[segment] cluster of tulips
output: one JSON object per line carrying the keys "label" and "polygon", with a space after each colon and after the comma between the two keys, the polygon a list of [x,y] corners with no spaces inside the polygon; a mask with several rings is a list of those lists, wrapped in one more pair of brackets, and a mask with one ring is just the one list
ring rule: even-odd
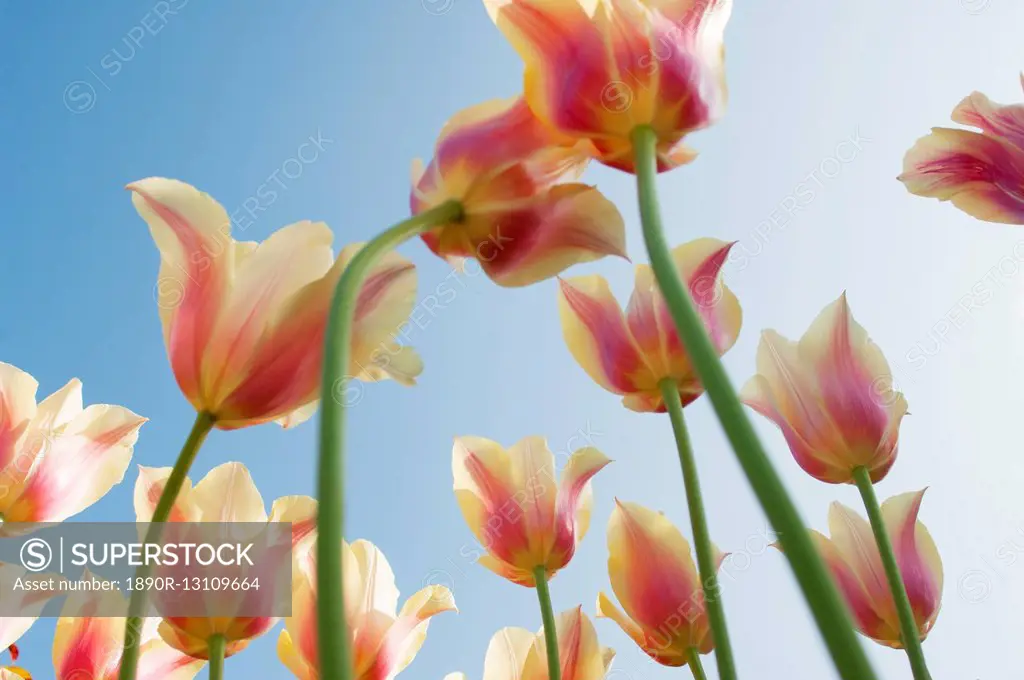
{"label": "cluster of tulips", "polygon": [[[501,287],[519,287],[556,277],[574,264],[624,254],[624,223],[616,207],[594,187],[575,181],[591,160],[636,175],[644,241],[652,264],[636,266],[636,287],[624,311],[600,275],[558,279],[558,307],[567,348],[585,372],[632,411],[668,414],[682,468],[694,547],[660,512],[617,500],[607,527],[609,581],[618,604],[601,592],[594,614],[611,619],[653,660],[705,677],[702,657],[712,654],[721,680],[738,678],[716,573],[725,555],[711,541],[684,417],[685,407],[706,392],[745,474],[776,533],[838,672],[846,680],[877,679],[855,631],[880,644],[906,650],[915,680],[930,678],[921,644],[938,618],[943,584],[939,552],[919,517],[924,491],[901,493],[879,504],[874,489],[897,461],[899,426],[908,409],[881,351],[851,315],[845,292],[821,312],[798,342],[765,330],[757,354],[757,373],[737,393],[719,361],[741,332],[741,304],[721,279],[731,244],[703,237],[671,249],[663,238],[655,177],[695,159],[684,139],[720,118],[726,105],[723,37],[731,0],[484,0],[493,20],[526,62],[523,95],[462,110],[442,129],[430,164],[414,172],[410,218],[334,257],[331,230],[323,223],[301,222],[282,228],[260,244],[232,240],[228,214],[214,199],[184,182],[154,177],[129,184],[133,205],[148,225],[161,256],[160,280],[174,280],[174,304],[159,304],[167,351],[178,385],[199,415],[173,468],[141,468],[135,491],[135,513],[155,542],[168,521],[289,522],[293,549],[292,611],[277,642],[281,663],[302,680],[390,680],[414,659],[433,615],[456,609],[452,594],[443,586],[426,587],[401,604],[386,557],[370,541],[343,542],[345,403],[336,397],[350,380],[414,383],[424,365],[415,351],[394,338],[415,304],[416,269],[393,248],[418,235],[432,252],[455,263],[470,257]],[[529,436],[508,448],[482,437],[460,436],[453,447],[454,491],[465,520],[486,551],[481,566],[537,592],[543,625],[539,633],[509,627],[494,635],[483,663],[490,680],[601,680],[613,660],[582,607],[553,613],[548,581],[571,560],[591,521],[591,479],[611,461],[594,447],[574,451],[559,474],[543,437]],[[20,369],[0,363],[0,517],[9,522],[61,522],[83,511],[123,479],[144,419],[121,406],[84,405],[77,379],[37,404],[35,379]],[[125,618],[98,618],[98,598],[122,598],[120,592],[69,596],[57,626],[52,655],[59,680],[191,679],[207,663],[213,680],[222,678],[224,661],[279,623],[273,616],[143,617],[146,591],[133,591]],[[1024,224],[1024,106],[999,106],[975,92],[956,107],[952,119],[982,131],[936,128],[908,151],[901,180],[912,193],[947,200],[982,221]],[[276,422],[289,429],[311,418],[319,405],[318,497],[277,498],[268,512],[244,465],[223,463],[193,486],[187,472],[208,433]],[[778,425],[797,464],[817,481],[858,487],[868,519],[836,502],[828,512],[829,537],[807,530],[748,419],[744,404]],[[0,643],[17,659],[16,642],[34,619],[0,618]],[[632,81],[628,107],[604,107],[609,84],[625,84]],[[0,671],[0,680],[31,675],[13,665]],[[39,614],[43,598],[26,597],[24,612]],[[19,572],[8,564],[4,583]]]}

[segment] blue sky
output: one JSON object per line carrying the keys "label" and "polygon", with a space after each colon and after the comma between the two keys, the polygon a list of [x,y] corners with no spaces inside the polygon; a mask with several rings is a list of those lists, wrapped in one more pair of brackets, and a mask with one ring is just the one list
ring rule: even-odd
{"label": "blue sky", "polygon": [[[103,3],[3,3],[0,7],[0,135],[6,191],[0,214],[0,358],[34,374],[46,395],[75,375],[84,381],[86,402],[120,403],[149,418],[135,450],[136,464],[170,465],[193,418],[167,366],[154,299],[158,255],[123,186],[133,180],[157,174],[185,180],[216,196],[231,212],[245,205],[262,207],[240,237],[257,240],[299,219],[325,220],[341,243],[363,240],[406,215],[410,160],[429,155],[439,126],[456,110],[485,99],[517,94],[522,67],[476,0],[411,0],[371,3],[278,3],[109,0]],[[759,331],[769,326],[798,337],[822,307],[846,290],[854,313],[890,359],[910,403],[897,464],[877,490],[882,497],[929,486],[921,516],[936,539],[947,573],[943,609],[925,648],[937,679],[1004,676],[1024,627],[1024,523],[1017,387],[1024,378],[1021,253],[1024,233],[1010,226],[983,224],[936,202],[909,196],[896,180],[904,151],[975,88],[1002,102],[1019,101],[1024,7],[1009,0],[941,0],[924,9],[885,1],[805,2],[737,3],[726,36],[731,105],[722,123],[692,139],[700,158],[660,179],[667,227],[673,243],[707,235],[741,242],[724,275],[744,306],[744,331],[725,361],[737,384],[751,375]],[[596,507],[591,531],[572,564],[551,583],[556,610],[583,604],[588,614],[607,583],[604,529],[614,496],[663,510],[690,534],[668,420],[626,411],[576,366],[560,338],[553,282],[509,292],[470,272],[457,278],[457,295],[409,336],[427,362],[421,384],[411,390],[388,383],[366,387],[350,418],[349,536],[377,542],[391,561],[404,598],[429,582],[451,586],[461,613],[436,617],[424,648],[403,677],[438,678],[455,669],[479,679],[488,638],[502,626],[540,627],[534,593],[502,581],[467,558],[474,546],[451,493],[451,438],[465,433],[509,443],[540,433],[558,453],[589,442],[617,461],[595,479]],[[739,556],[726,566],[724,597],[742,677],[834,677],[782,557],[765,547],[765,522],[704,398],[688,409],[715,541]],[[213,435],[194,465],[194,480],[227,459],[245,462],[266,500],[314,489],[314,424],[285,433],[274,426]],[[808,524],[823,530],[829,501],[858,505],[855,489],[822,485],[798,470],[773,425],[756,421]],[[648,680],[680,673],[648,662],[612,623],[598,623],[601,641],[619,651],[612,680]],[[598,167],[588,174],[624,211],[633,259],[644,261],[631,176]],[[277,629],[226,664],[228,677],[289,677],[274,655]],[[41,620],[22,641],[24,663],[39,678],[49,678],[53,620]],[[79,520],[130,520],[134,467],[124,481]],[[434,293],[451,271],[417,243],[402,248],[419,266],[421,297]],[[572,271],[604,273],[623,300],[632,286],[629,264],[604,260]],[[868,649],[882,677],[910,677],[902,654],[870,645]],[[979,283],[992,293],[965,315],[952,311]],[[311,137],[320,141],[313,161],[294,160]],[[272,201],[259,192],[274,176],[280,183]]]}

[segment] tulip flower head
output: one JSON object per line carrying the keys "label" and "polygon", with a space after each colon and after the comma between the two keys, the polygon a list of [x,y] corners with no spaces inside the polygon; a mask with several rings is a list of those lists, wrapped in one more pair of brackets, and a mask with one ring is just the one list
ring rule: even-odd
{"label": "tulip flower head", "polygon": [[[31,375],[9,364],[0,363],[0,519],[1,523],[60,522],[91,506],[122,480],[129,464],[140,427],[147,420],[120,406],[92,405],[83,409],[81,381],[74,379],[38,404],[36,400],[37,382]],[[10,533],[0,528],[0,534]]]}
{"label": "tulip flower head", "polygon": [[901,393],[895,390],[891,371],[882,353],[852,316],[845,293],[822,311],[799,342],[791,342],[772,330],[764,331],[757,353],[757,373],[741,390],[742,401],[775,423],[781,430],[797,463],[811,476],[828,483],[854,483],[853,471],[865,466],[873,483],[883,479],[897,458],[899,425],[907,411],[907,402]]}
{"label": "tulip flower head", "polygon": [[[430,618],[441,612],[457,611],[451,592],[442,585],[429,586],[415,593],[398,609],[399,594],[391,568],[381,551],[369,541],[357,540],[351,544],[343,543],[344,601],[349,632],[352,636],[353,680],[391,680],[412,662],[425,640]],[[297,557],[293,574],[293,609],[278,640],[277,648],[279,659],[299,680],[319,680],[315,546],[308,545]]]}
{"label": "tulip flower head", "polygon": [[455,199],[463,206],[461,220],[434,228],[422,237],[433,253],[450,260],[473,258],[490,278],[503,287],[523,286],[554,276],[574,264],[596,260],[607,255],[625,256],[625,235],[623,219],[613,204],[592,186],[573,182],[584,169],[589,157],[580,145],[544,128],[521,99],[486,102],[458,113],[442,128],[431,163],[423,171],[418,161],[414,166],[411,208],[413,215]]}
{"label": "tulip flower head", "polygon": [[723,115],[727,98],[724,68],[724,30],[732,10],[730,0],[484,0],[491,17],[525,62],[524,93],[530,107],[543,122],[563,134],[591,142],[601,163],[632,172],[634,168],[631,134],[638,125],[649,125],[658,136],[659,169],[667,170],[692,160],[696,154],[682,142],[688,133],[710,126]]}
{"label": "tulip flower head", "polygon": [[[828,517],[830,538],[811,532],[851,611],[857,628],[862,634],[883,645],[894,648],[903,648],[897,611],[870,524],[854,511],[837,502],[831,505]],[[928,530],[918,519],[923,490],[897,495],[881,503],[881,513],[892,542],[896,558],[921,640],[925,639],[935,623],[940,608],[943,582],[942,564],[935,544]]]}
{"label": "tulip flower head", "polygon": [[[1024,104],[998,105],[980,92],[974,92],[959,103],[951,115],[954,122],[976,128],[981,131],[936,127],[928,135],[919,139],[905,156],[903,173],[898,177],[912,194],[951,202],[962,211],[980,220],[999,223],[1024,224]],[[1024,74],[1020,80],[1024,87]]]}
{"label": "tulip flower head", "polygon": [[[561,613],[555,617],[561,674],[562,680],[604,680],[615,655],[614,650],[600,646],[594,625],[578,607]],[[543,629],[537,635],[525,629],[509,627],[498,631],[491,639],[485,656],[483,676],[486,680],[548,680],[547,654]],[[466,680],[466,676],[460,673],[446,675],[445,680]]]}
{"label": "tulip flower head", "polygon": [[[323,341],[330,302],[339,276],[362,244],[347,246],[335,261],[331,250],[333,235],[325,223],[299,222],[280,229],[262,243],[238,242],[231,237],[229,214],[213,198],[180,181],[151,177],[129,185],[134,206],[147,223],[162,257],[156,291],[169,359],[180,388],[196,410],[211,413],[220,429],[234,429],[275,420],[287,428],[307,420],[314,411],[320,392]],[[388,377],[410,385],[423,368],[414,350],[396,344],[393,334],[414,306],[416,281],[414,265],[392,252],[372,270],[360,293],[355,312],[350,376],[371,381]]]}
{"label": "tulip flower head", "polygon": [[[118,680],[127,620],[122,617],[96,617],[91,614],[101,611],[127,611],[127,600],[117,591],[75,591],[66,601],[57,624],[52,653],[57,680]],[[193,658],[167,645],[157,633],[158,619],[144,619],[140,633],[140,647],[136,678],[140,680],[192,680],[205,665],[204,661]],[[83,579],[92,577],[85,573]]]}
{"label": "tulip flower head", "polygon": [[[264,523],[291,523],[291,545],[296,548],[308,546],[314,536],[317,505],[314,499],[303,496],[282,497],[275,501],[268,516],[264,508],[264,502],[247,469],[241,463],[225,463],[215,468],[193,488],[190,480],[186,479],[171,512],[170,522]],[[216,600],[217,617],[166,617],[159,629],[160,636],[174,648],[195,658],[208,659],[208,640],[215,635],[223,635],[226,641],[225,656],[230,656],[244,650],[251,640],[267,632],[279,619],[272,616],[232,615],[232,607],[250,614],[257,608],[271,609],[271,602],[276,602],[274,578],[261,580],[260,589],[241,592],[226,592]],[[138,522],[149,522],[172,468],[141,468],[135,491],[135,507]],[[266,607],[253,605],[254,601],[266,603]],[[201,594],[206,600],[212,596]]]}
{"label": "tulip flower head", "polygon": [[542,568],[548,579],[568,564],[588,529],[593,501],[590,479],[611,461],[595,448],[586,446],[572,453],[556,483],[554,458],[543,437],[526,437],[506,451],[497,443],[484,438],[467,436],[456,438],[453,450],[453,471],[455,495],[466,523],[488,553],[478,559],[480,564],[512,582],[529,587],[536,587],[536,571]]}
{"label": "tulip flower head", "polygon": [[[662,665],[678,667],[688,664],[688,649],[695,648],[701,655],[713,651],[714,644],[698,570],[691,555],[690,546],[679,530],[662,514],[633,503],[617,501],[608,525],[609,573],[612,588],[625,613],[603,593],[598,595],[597,617],[611,619],[651,658]],[[714,548],[716,566],[720,566],[725,554]]]}
{"label": "tulip flower head", "polygon": [[[704,389],[681,342],[667,306],[649,265],[637,265],[635,289],[624,313],[612,294],[607,281],[597,274],[560,281],[559,307],[564,338],[573,356],[593,380],[610,392],[623,396],[623,405],[632,410],[642,412],[666,412],[659,383],[668,378],[676,383],[684,406],[700,396]],[[732,244],[709,238],[702,238],[674,248],[673,255],[677,268],[688,285],[691,296],[720,356],[736,343],[742,321],[742,313],[737,297],[722,283],[721,270]]]}

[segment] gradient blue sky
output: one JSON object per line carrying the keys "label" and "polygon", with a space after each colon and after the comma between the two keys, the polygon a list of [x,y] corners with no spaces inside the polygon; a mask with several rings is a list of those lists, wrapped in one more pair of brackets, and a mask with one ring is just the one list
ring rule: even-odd
{"label": "gradient blue sky", "polygon": [[[86,402],[120,403],[149,418],[136,448],[135,463],[170,465],[193,418],[166,365],[154,296],[158,255],[123,186],[132,180],[156,174],[185,180],[209,192],[233,212],[288,163],[285,185],[241,237],[254,240],[299,219],[326,220],[342,243],[365,239],[406,214],[410,159],[430,154],[435,134],[452,112],[484,99],[517,94],[522,67],[477,0],[410,0],[369,3],[270,3],[108,0],[102,3],[6,2],[0,5],[0,144],[5,160],[0,259],[0,358],[34,374],[46,395],[75,375],[84,381]],[[922,514],[938,544],[947,576],[942,612],[925,648],[937,680],[1005,677],[1024,628],[1024,515],[1017,387],[1024,379],[1020,230],[977,222],[946,205],[909,196],[896,179],[904,151],[975,88],[1003,102],[1019,101],[1024,6],[1010,0],[827,3],[802,0],[784,3],[738,2],[727,32],[730,109],[722,123],[692,139],[702,156],[660,180],[671,241],[707,235],[741,242],[724,275],[745,308],[744,330],[725,362],[737,383],[750,376],[762,327],[798,337],[822,307],[847,290],[854,313],[890,358],[910,402],[897,465],[877,489],[883,497],[928,486]],[[502,626],[540,627],[534,592],[502,581],[465,557],[475,548],[451,493],[450,450],[453,435],[478,434],[509,444],[528,434],[543,434],[556,452],[591,443],[617,461],[596,478],[593,528],[574,561],[552,584],[556,610],[581,604],[592,615],[597,592],[607,587],[604,529],[614,496],[660,509],[690,533],[667,419],[627,412],[574,364],[560,337],[553,282],[513,291],[499,289],[474,270],[458,278],[457,295],[410,335],[427,364],[418,388],[381,384],[366,388],[350,419],[349,538],[368,537],[389,556],[404,598],[428,582],[451,586],[461,611],[434,619],[426,644],[404,678],[437,678],[457,669],[480,679],[486,642]],[[765,521],[703,398],[689,409],[714,539],[738,556],[725,565],[725,603],[743,678],[830,678],[833,672],[782,557],[765,546]],[[274,426],[212,436],[195,463],[194,480],[227,459],[245,462],[266,500],[313,490],[315,426],[285,432]],[[822,530],[831,500],[858,506],[855,489],[819,484],[798,470],[773,425],[756,421],[808,524]],[[599,622],[601,641],[619,651],[611,680],[687,676],[650,663],[612,623]],[[587,175],[622,207],[634,260],[643,261],[631,176],[598,167]],[[273,651],[279,628],[227,663],[228,677],[288,678]],[[52,619],[40,621],[22,640],[23,662],[39,679],[51,678]],[[134,466],[124,482],[79,518],[94,521],[131,519]],[[402,249],[419,265],[421,297],[433,293],[451,271],[417,243]],[[572,271],[604,273],[624,300],[632,286],[631,266],[606,260]],[[883,678],[910,678],[903,654],[865,643]],[[309,163],[290,162],[303,142],[321,135],[323,150]],[[950,311],[980,283],[991,292],[967,314]]]}

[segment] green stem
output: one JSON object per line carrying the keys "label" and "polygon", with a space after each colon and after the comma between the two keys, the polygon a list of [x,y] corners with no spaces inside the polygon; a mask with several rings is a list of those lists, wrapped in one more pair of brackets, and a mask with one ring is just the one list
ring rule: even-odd
{"label": "green stem", "polygon": [[876,676],[854,632],[847,609],[809,535],[807,529],[751,425],[687,290],[680,279],[663,233],[656,189],[657,166],[656,133],[648,126],[639,126],[633,134],[639,202],[643,233],[652,268],[682,341],[743,470],[774,530],[778,533],[781,545],[807,601],[835,664],[843,680],[875,680]]}
{"label": "green stem", "polygon": [[325,342],[321,396],[319,434],[317,574],[320,677],[324,680],[339,680],[351,678],[350,645],[343,604],[342,545],[344,521],[344,442],[346,410],[343,397],[349,379],[350,349],[355,308],[362,285],[374,264],[385,254],[403,242],[438,225],[458,221],[462,218],[462,206],[455,201],[445,203],[395,225],[377,236],[358,252],[345,269],[338,283],[332,300]]}
{"label": "green stem", "polygon": [[[160,541],[164,526],[169,517],[175,501],[199,450],[215,423],[215,417],[210,413],[203,411],[198,413],[196,419],[167,480],[148,525],[144,540],[145,544],[154,544]],[[135,680],[141,641],[142,618],[147,598],[147,590],[133,588],[129,603],[128,616],[126,623],[124,648],[119,673],[119,680]],[[151,571],[149,566],[144,565],[137,568],[134,578],[145,578]]]}
{"label": "green stem", "polygon": [[735,680],[737,675],[722,602],[718,595],[717,566],[705,512],[697,469],[685,422],[683,409],[677,385],[673,379],[664,379],[659,384],[674,432],[682,471],[699,572],[715,644],[714,648],[720,680]]}
{"label": "green stem", "polygon": [[548,680],[560,680],[561,672],[557,630],[554,617],[545,567],[541,566],[534,569],[534,574],[540,607],[545,638],[548,669]]}
{"label": "green stem", "polygon": [[707,680],[706,674],[703,668],[698,649],[695,647],[690,647],[687,651],[688,664],[695,680]]}
{"label": "green stem", "polygon": [[220,634],[214,634],[208,641],[209,663],[209,680],[222,680],[225,655],[226,641],[225,636]]}
{"label": "green stem", "polygon": [[927,668],[917,625],[896,558],[888,531],[883,519],[879,505],[868,470],[864,467],[859,467],[854,470],[853,475],[869,518],[889,585],[894,598],[901,631],[901,639],[910,663],[915,680],[932,680]]}

